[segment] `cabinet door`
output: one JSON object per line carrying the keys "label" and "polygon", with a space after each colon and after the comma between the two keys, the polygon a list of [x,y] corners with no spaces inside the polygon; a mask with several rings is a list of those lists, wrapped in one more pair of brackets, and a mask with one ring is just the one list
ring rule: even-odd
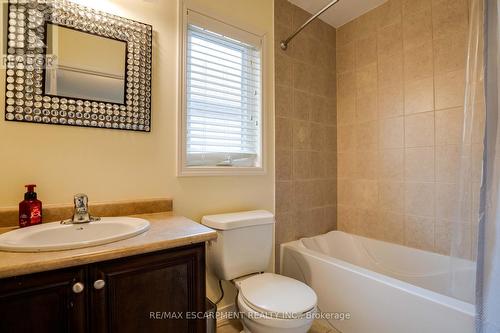
{"label": "cabinet door", "polygon": [[[0,332],[33,333],[65,333],[69,332],[82,333],[86,331],[86,303],[85,272],[84,268],[73,268],[3,279],[0,282]],[[73,288],[76,283],[80,284]],[[76,294],[73,289],[77,290]]]}
{"label": "cabinet door", "polygon": [[186,317],[194,312],[203,313],[205,305],[205,252],[204,243],[193,246],[94,264],[90,268],[90,283],[95,284],[90,293],[90,316],[91,333],[139,333],[143,332],[154,333],[164,333],[205,332],[205,320],[191,320]]}

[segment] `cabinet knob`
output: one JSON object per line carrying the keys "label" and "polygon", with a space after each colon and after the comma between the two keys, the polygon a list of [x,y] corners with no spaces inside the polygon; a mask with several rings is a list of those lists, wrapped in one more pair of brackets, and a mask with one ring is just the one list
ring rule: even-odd
{"label": "cabinet knob", "polygon": [[96,280],[93,285],[96,290],[100,290],[100,289],[104,288],[105,284],[106,284],[104,280],[100,279],[98,280]]}
{"label": "cabinet knob", "polygon": [[80,293],[84,290],[84,284],[80,282],[76,283],[72,286],[72,291],[77,294]]}

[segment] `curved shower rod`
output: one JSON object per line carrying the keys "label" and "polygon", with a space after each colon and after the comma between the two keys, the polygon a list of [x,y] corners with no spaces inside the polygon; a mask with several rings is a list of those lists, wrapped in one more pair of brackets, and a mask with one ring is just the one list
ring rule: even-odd
{"label": "curved shower rod", "polygon": [[291,35],[286,39],[280,42],[280,46],[282,50],[287,50],[288,46],[288,45],[293,38],[299,33],[308,25],[319,16],[340,0],[333,0],[324,7],[318,12],[314,15],[312,16],[303,24]]}

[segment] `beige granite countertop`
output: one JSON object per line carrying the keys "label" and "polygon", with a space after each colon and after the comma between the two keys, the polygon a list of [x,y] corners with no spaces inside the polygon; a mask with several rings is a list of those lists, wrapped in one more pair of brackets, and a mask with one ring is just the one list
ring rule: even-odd
{"label": "beige granite countertop", "polygon": [[[174,215],[170,212],[160,213],[133,215],[148,220],[151,224],[150,229],[144,233],[131,238],[103,245],[72,250],[34,253],[20,253],[0,251],[0,278],[15,276],[81,265],[146,253],[203,242],[215,239],[217,236],[215,231],[184,217]],[[12,227],[0,228],[0,234],[16,228]]]}

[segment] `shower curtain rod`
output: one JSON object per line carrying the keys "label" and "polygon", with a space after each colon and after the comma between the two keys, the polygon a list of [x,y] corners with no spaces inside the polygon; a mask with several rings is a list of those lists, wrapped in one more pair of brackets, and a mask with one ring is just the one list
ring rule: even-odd
{"label": "shower curtain rod", "polygon": [[293,38],[298,34],[308,25],[319,16],[340,0],[334,0],[327,4],[327,5],[314,15],[312,16],[303,24],[291,35],[286,39],[281,41],[280,46],[282,50],[287,50],[288,46],[288,45]]}

